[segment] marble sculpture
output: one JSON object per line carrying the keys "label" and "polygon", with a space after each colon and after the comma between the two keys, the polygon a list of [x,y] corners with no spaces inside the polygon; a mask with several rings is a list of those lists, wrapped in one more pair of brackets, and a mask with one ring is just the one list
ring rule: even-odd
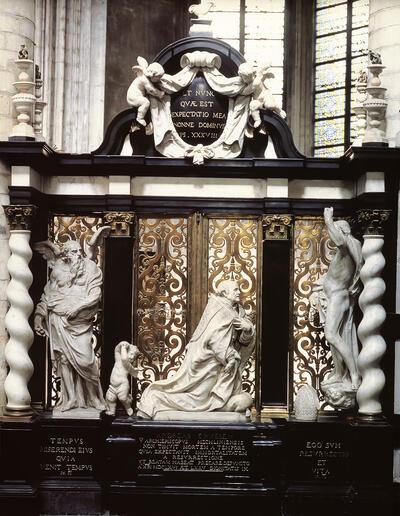
{"label": "marble sculpture", "polygon": [[294,414],[296,419],[300,421],[316,421],[318,417],[319,404],[320,406],[318,395],[315,389],[311,385],[305,384],[300,387],[294,402]]}
{"label": "marble sculpture", "polygon": [[85,244],[85,253],[78,241],[69,240],[61,247],[49,241],[41,242],[33,246],[47,260],[51,273],[34,315],[34,328],[37,334],[49,337],[52,366],[56,374],[61,380],[61,391],[56,410],[62,412],[80,408],[86,409],[91,408],[99,411],[106,408],[101,387],[98,361],[93,348],[92,341],[94,320],[97,314],[101,297],[102,273],[95,261],[100,241],[108,234],[110,227],[102,227]]}
{"label": "marble sculpture", "polygon": [[136,378],[138,373],[137,364],[137,358],[140,353],[138,347],[125,341],[121,341],[115,348],[114,354],[115,360],[114,366],[111,374],[109,387],[106,394],[107,409],[106,413],[109,415],[115,415],[116,411],[117,399],[121,402],[126,412],[130,417],[133,413],[132,402],[132,398],[130,394],[130,376]]}
{"label": "marble sculpture", "polygon": [[[162,66],[158,63],[147,64],[146,60],[141,57],[138,58],[139,67],[135,65],[133,69],[137,75],[129,87],[127,94],[128,104],[138,108],[137,123],[146,127],[146,134],[154,133],[155,148],[164,156],[174,158],[192,157],[194,164],[204,164],[204,159],[217,158],[233,158],[238,156],[242,149],[245,134],[250,135],[253,129],[248,124],[250,115],[253,116],[255,127],[261,126],[260,109],[271,109],[281,116],[285,116],[284,111],[280,109],[265,81],[274,76],[268,63],[257,67],[249,63],[242,63],[239,68],[237,77],[225,77],[219,70],[222,64],[221,57],[216,54],[204,51],[195,51],[183,55],[180,60],[181,70],[173,75],[165,74]],[[230,98],[226,124],[219,138],[209,145],[190,145],[179,136],[171,117],[171,96],[188,87],[200,72],[212,90]],[[151,123],[147,124],[144,119],[150,107]]]}
{"label": "marble sculpture", "polygon": [[216,293],[211,295],[198,325],[188,345],[185,358],[180,368],[172,378],[156,381],[146,388],[138,405],[138,415],[144,418],[163,419],[204,419],[233,420],[234,413],[239,414],[245,419],[245,414],[252,404],[252,397],[242,390],[242,372],[254,348],[255,328],[251,321],[245,316],[244,308],[239,304],[240,292],[238,284],[234,281],[227,280],[220,283]]}
{"label": "marble sculpture", "polygon": [[152,95],[162,100],[165,92],[155,87],[154,83],[158,83],[164,74],[164,68],[158,63],[153,63],[149,64],[143,57],[139,56],[137,59],[138,65],[133,66],[132,69],[136,75],[127,92],[127,100],[128,104],[138,108],[136,121],[141,125],[146,126],[145,117],[150,106],[150,102],[146,96],[148,94]]}
{"label": "marble sculpture", "polygon": [[337,250],[327,272],[315,287],[315,291],[322,297],[320,307],[323,315],[325,337],[330,346],[334,367],[330,375],[321,384],[321,388],[327,402],[334,407],[343,409],[351,407],[355,402],[355,396],[361,380],[357,366],[358,348],[357,334],[354,319],[354,307],[361,288],[360,273],[362,262],[361,243],[351,235],[350,225],[344,220],[333,221],[333,208],[325,208],[324,217],[330,239],[336,246]]}

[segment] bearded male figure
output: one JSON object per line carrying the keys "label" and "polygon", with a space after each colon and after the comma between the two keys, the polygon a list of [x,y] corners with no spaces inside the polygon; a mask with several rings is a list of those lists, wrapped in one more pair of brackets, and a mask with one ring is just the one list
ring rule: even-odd
{"label": "bearded male figure", "polygon": [[240,292],[238,284],[233,281],[222,281],[216,295],[212,294],[195,331],[187,347],[185,359],[176,374],[170,379],[156,381],[147,387],[138,406],[138,415],[145,418],[163,419],[171,411],[184,413],[215,412],[238,412],[244,414],[252,405],[251,396],[242,390],[242,372],[254,348],[255,327],[245,315],[243,307],[239,304]]}
{"label": "bearded male figure", "polygon": [[77,408],[92,408],[103,411],[105,405],[99,379],[99,368],[92,344],[93,323],[98,310],[101,295],[102,273],[97,264],[86,256],[78,242],[70,240],[61,249],[50,242],[42,242],[35,245],[34,249],[42,253],[49,263],[51,270],[50,277],[45,287],[40,301],[35,310],[34,327],[37,334],[49,336],[51,360],[55,374],[61,378],[61,392],[57,407],[62,412]]}

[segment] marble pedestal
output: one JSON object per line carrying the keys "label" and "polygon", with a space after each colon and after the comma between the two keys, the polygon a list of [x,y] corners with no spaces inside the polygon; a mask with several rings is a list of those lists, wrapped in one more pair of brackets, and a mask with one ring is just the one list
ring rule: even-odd
{"label": "marble pedestal", "polygon": [[[107,497],[111,513],[122,513],[125,506],[135,507],[140,515],[154,515],[162,506],[163,515],[171,514],[180,515],[186,514],[212,515],[227,511],[233,515],[246,513],[253,515],[265,514],[265,507],[268,506],[269,514],[279,514],[279,491],[281,468],[282,442],[279,436],[279,428],[277,424],[239,423],[190,421],[153,421],[130,418],[117,418],[111,423],[107,440],[107,459],[110,482]],[[262,496],[262,504],[255,501]],[[251,505],[253,512],[249,511]]]}
{"label": "marble pedestal", "polygon": [[287,485],[283,501],[284,514],[292,516],[321,516],[336,516],[340,515],[363,516],[367,514],[377,514],[394,515],[392,484],[392,455],[393,427],[385,422],[365,422],[360,419],[333,415],[318,416],[318,422],[308,423],[289,420],[286,426],[285,451],[287,469],[286,473]]}
{"label": "marble pedestal", "polygon": [[101,514],[102,505],[101,481],[103,466],[103,455],[104,443],[101,419],[88,419],[82,420],[66,418],[55,418],[50,412],[41,414],[39,425],[40,427],[38,449],[39,455],[38,459],[40,470],[40,509],[43,514]]}
{"label": "marble pedestal", "polygon": [[1,516],[17,515],[36,516],[39,512],[39,476],[38,443],[38,417],[12,417],[2,416],[0,420],[0,512]]}
{"label": "marble pedestal", "polygon": [[161,411],[163,412],[158,412],[154,418],[154,421],[182,421],[191,422],[230,423],[245,423],[250,421],[250,411],[248,415],[236,412],[209,412],[211,411],[203,412],[168,411]]}

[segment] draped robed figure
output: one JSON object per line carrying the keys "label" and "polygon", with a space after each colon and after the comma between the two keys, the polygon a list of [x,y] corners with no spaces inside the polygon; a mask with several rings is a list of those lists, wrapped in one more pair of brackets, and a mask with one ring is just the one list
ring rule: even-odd
{"label": "draped robed figure", "polygon": [[159,412],[168,411],[203,412],[212,411],[234,411],[243,412],[253,404],[250,395],[242,391],[242,371],[254,348],[255,329],[253,324],[245,315],[243,307],[238,303],[240,291],[236,282],[224,280],[219,287],[217,295],[212,294],[195,331],[187,346],[186,355],[179,369],[172,378],[156,381],[147,387],[138,406],[138,415],[145,418],[154,418]]}

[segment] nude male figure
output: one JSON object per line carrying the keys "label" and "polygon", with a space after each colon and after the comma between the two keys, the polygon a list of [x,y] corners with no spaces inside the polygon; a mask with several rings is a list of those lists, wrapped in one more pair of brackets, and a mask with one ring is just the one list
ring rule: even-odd
{"label": "nude male figure", "polygon": [[[333,374],[323,382],[327,385],[337,382],[341,382],[348,371],[352,389],[357,390],[360,383],[360,376],[356,365],[357,350],[357,343],[354,328],[345,328],[346,324],[354,325],[352,314],[354,302],[354,296],[359,292],[359,274],[362,262],[361,243],[351,235],[349,224],[345,220],[333,221],[333,207],[324,209],[324,217],[330,238],[337,247],[337,251],[324,278],[323,286],[327,302],[327,306],[325,326],[325,338],[330,344],[335,368]],[[346,341],[343,337],[345,330],[348,335],[352,335],[352,339]]]}

